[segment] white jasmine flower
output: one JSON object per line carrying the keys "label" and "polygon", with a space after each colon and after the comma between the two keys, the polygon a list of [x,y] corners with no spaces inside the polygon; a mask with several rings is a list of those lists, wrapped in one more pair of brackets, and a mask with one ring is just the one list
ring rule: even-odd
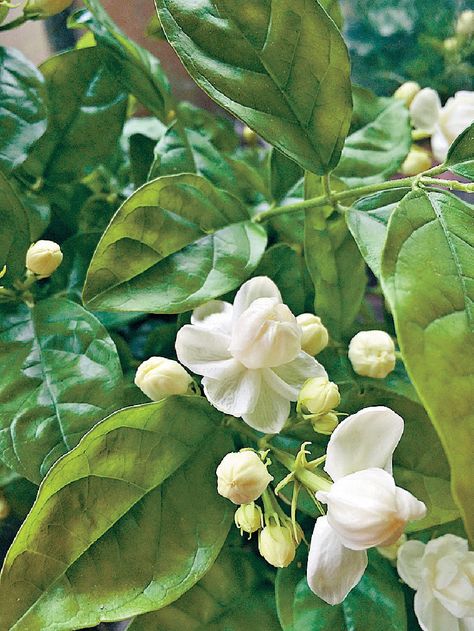
{"label": "white jasmine flower", "polygon": [[414,602],[415,613],[423,631],[474,631],[474,552],[468,551],[468,544],[466,540],[451,534],[447,534],[425,544],[414,540],[404,543],[398,551],[397,568],[402,579],[416,592]]}
{"label": "white jasmine flower", "polygon": [[290,401],[296,401],[301,387],[308,378],[318,376],[327,376],[325,370],[316,360],[301,349],[301,329],[288,307],[283,304],[280,292],[274,283],[268,277],[256,277],[244,283],[236,295],[233,305],[222,301],[212,301],[194,310],[190,325],[186,325],[177,333],[176,352],[181,363],[203,377],[202,383],[206,397],[218,409],[229,415],[240,417],[250,426],[266,433],[279,433],[290,413]]}
{"label": "white jasmine flower", "polygon": [[219,494],[229,499],[236,504],[247,504],[259,498],[270,482],[274,479],[268,472],[267,466],[256,453],[250,450],[242,450],[244,451],[228,453],[222,460],[216,469],[217,481],[218,479],[217,489]]}
{"label": "white jasmine flower", "polygon": [[185,394],[189,392],[193,382],[192,378],[178,362],[162,357],[158,357],[154,356],[141,363],[136,372],[134,382],[142,391],[147,396],[153,401],[157,401],[167,396],[178,394]]}
{"label": "white jasmine flower", "polygon": [[327,515],[317,519],[312,537],[308,561],[307,576],[308,583],[313,592],[330,604],[339,604],[361,578],[367,565],[367,549],[374,546],[385,546],[394,543],[401,535],[407,521],[422,518],[426,512],[425,505],[408,492],[396,486],[392,476],[392,456],[403,432],[403,419],[387,407],[370,407],[348,417],[333,432],[328,444],[325,469],[334,481],[330,491],[315,494],[318,500],[328,505]]}
{"label": "white jasmine flower", "polygon": [[441,102],[437,91],[431,88],[424,88],[415,95],[409,107],[410,115],[412,124],[415,129],[424,132],[429,135],[433,133],[438,120],[441,109]]}
{"label": "white jasmine flower", "polygon": [[447,155],[449,147],[456,137],[474,121],[474,92],[470,91],[459,91],[454,96],[449,99],[441,110],[431,140],[432,151],[438,161],[443,162]]}

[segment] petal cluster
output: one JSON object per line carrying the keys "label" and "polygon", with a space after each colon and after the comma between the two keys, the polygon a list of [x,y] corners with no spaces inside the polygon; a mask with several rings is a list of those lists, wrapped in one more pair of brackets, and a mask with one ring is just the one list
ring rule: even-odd
{"label": "petal cluster", "polygon": [[221,301],[212,301],[194,310],[190,325],[186,325],[177,333],[176,350],[180,362],[197,374],[203,376],[202,384],[207,398],[218,409],[229,415],[240,417],[253,428],[268,433],[279,433],[290,413],[290,402],[295,401],[304,382],[311,377],[326,377],[326,371],[315,359],[303,351],[301,345],[302,331],[295,317],[283,302],[279,290],[268,277],[256,277],[246,282],[237,293],[233,304]]}

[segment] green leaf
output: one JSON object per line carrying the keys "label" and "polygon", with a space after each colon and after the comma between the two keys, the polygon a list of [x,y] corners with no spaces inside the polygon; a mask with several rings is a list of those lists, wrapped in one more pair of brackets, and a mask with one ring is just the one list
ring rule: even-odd
{"label": "green leaf", "polygon": [[195,587],[174,603],[158,611],[137,617],[128,628],[128,631],[197,631],[241,631],[258,627],[258,631],[275,631],[278,627],[271,585],[264,577],[265,573],[264,563],[257,557],[252,549],[240,547],[225,547],[210,570]]}
{"label": "green leaf", "polygon": [[[363,299],[367,281],[364,261],[352,236],[347,227],[345,217],[329,207],[319,207],[305,211],[305,257],[308,269],[315,287],[315,313],[319,315],[333,337],[337,340],[348,331],[359,311]],[[306,175],[305,194],[307,199],[323,194],[321,184],[315,176]],[[337,184],[337,180],[331,180],[332,185]]]}
{"label": "green leaf", "polygon": [[276,589],[278,612],[283,631],[353,631],[407,631],[404,597],[396,572],[385,559],[381,558],[376,552],[370,552],[368,568],[360,582],[348,595],[341,605],[330,606],[320,599],[309,589],[301,562],[295,562],[287,568],[278,571]]}
{"label": "green leaf", "polygon": [[260,135],[306,169],[321,174],[330,171],[337,164],[350,121],[351,103],[348,54],[343,40],[336,26],[317,2],[294,0],[289,7],[287,0],[204,0],[197,5],[191,0],[156,0],[160,20],[167,37],[195,81],[216,101],[246,123]]}
{"label": "green leaf", "polygon": [[47,114],[45,100],[44,80],[40,72],[17,49],[0,47],[0,84],[2,88],[0,95],[0,123],[2,131],[0,138],[0,167],[6,170],[11,170],[23,162],[27,158],[29,149],[45,132],[47,124]]}
{"label": "green leaf", "polygon": [[120,403],[121,370],[115,346],[105,330],[95,317],[78,305],[63,299],[48,299],[38,303],[31,309],[22,304],[1,306],[0,355],[4,367],[0,387],[0,457],[7,465],[37,484],[57,459],[76,445],[84,433]]}
{"label": "green leaf", "polygon": [[292,160],[288,158],[282,153],[274,148],[271,153],[270,164],[270,177],[271,191],[273,199],[278,202],[285,198],[288,193],[297,183],[303,177],[304,173],[300,166]]}
{"label": "green leaf", "polygon": [[387,179],[398,170],[409,151],[412,143],[411,130],[408,111],[402,101],[394,99],[389,101],[389,105],[378,115],[376,119],[350,135],[347,139],[343,150],[341,160],[333,173],[350,187],[356,187],[381,182]]}
{"label": "green leaf", "polygon": [[127,96],[105,65],[102,54],[97,47],[69,51],[50,58],[40,67],[46,79],[46,86],[48,95],[49,119],[47,133],[37,142],[25,167],[28,171],[45,178],[51,182],[69,182],[83,176],[86,168],[90,169],[107,160],[116,148],[125,117],[127,102]]}
{"label": "green leaf", "polygon": [[78,12],[70,19],[70,26],[81,28],[86,27],[93,33],[96,40],[107,52],[104,57],[109,69],[122,84],[126,91],[132,93],[152,113],[162,120],[166,117],[169,106],[170,94],[170,86],[167,78],[162,69],[159,61],[148,51],[137,44],[122,32],[105,11],[98,0],[85,0],[84,4],[89,8]]}
{"label": "green leaf", "polygon": [[340,30],[343,25],[343,18],[339,2],[338,0],[320,0],[319,4],[325,9],[328,14],[333,20]]}
{"label": "green leaf", "polygon": [[177,103],[177,111],[179,119],[185,127],[195,130],[208,139],[219,151],[230,152],[234,151],[239,145],[240,139],[234,128],[234,121],[215,114],[185,101]]}
{"label": "green leaf", "polygon": [[163,177],[148,183],[132,195],[116,213],[99,243],[89,269],[84,290],[84,299],[91,308],[115,311],[142,311],[158,313],[178,313],[187,311],[204,302],[236,288],[253,272],[263,254],[266,244],[266,234],[263,228],[249,221],[246,209],[236,198],[221,190],[215,188],[205,179],[197,175],[186,174]]}
{"label": "green leaf", "polygon": [[471,364],[474,347],[473,277],[474,215],[473,208],[447,192],[415,190],[398,205],[391,218],[382,261],[382,283],[394,315],[398,340],[409,374],[428,413],[439,435],[450,464],[453,495],[461,510],[469,536],[474,538],[474,503],[472,493],[472,482],[474,471],[471,449],[474,420],[474,375]]}
{"label": "green leaf", "polygon": [[450,147],[448,153],[447,158],[444,164],[451,172],[471,180],[474,180],[474,123],[473,123],[463,131],[454,141]]}
{"label": "green leaf", "polygon": [[117,620],[160,608],[172,602],[193,586],[211,566],[224,542],[232,519],[231,504],[217,494],[214,469],[225,453],[233,449],[228,435],[215,427],[220,416],[203,398],[196,397],[170,397],[159,402],[124,409],[110,416],[88,433],[76,448],[59,461],[44,480],[35,503],[7,556],[0,579],[0,592],[3,604],[0,613],[0,628],[13,630],[32,629],[71,630],[95,625],[99,622]]}
{"label": "green leaf", "polygon": [[380,278],[380,269],[382,252],[386,237],[388,223],[391,215],[396,206],[411,189],[400,188],[378,192],[359,200],[353,204],[346,214],[347,224],[367,264],[376,276]]}

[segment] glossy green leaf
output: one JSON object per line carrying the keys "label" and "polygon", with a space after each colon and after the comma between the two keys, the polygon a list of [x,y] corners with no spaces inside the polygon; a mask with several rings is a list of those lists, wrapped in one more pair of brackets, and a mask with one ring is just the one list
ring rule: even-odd
{"label": "glossy green leaf", "polygon": [[115,346],[105,330],[95,317],[78,305],[63,299],[48,299],[38,303],[31,309],[22,304],[2,306],[0,322],[0,356],[4,367],[0,387],[0,457],[10,467],[37,484],[57,459],[76,445],[81,437],[99,420],[120,404],[120,390],[122,374]]}
{"label": "glossy green leaf", "polygon": [[454,141],[449,149],[446,161],[444,163],[449,170],[454,173],[471,180],[474,180],[474,122],[469,127],[464,130]]}
{"label": "glossy green leaf", "polygon": [[381,182],[387,179],[398,170],[409,151],[412,143],[411,130],[408,111],[401,100],[391,100],[386,108],[378,115],[376,119],[350,135],[346,140],[340,162],[333,173],[350,187],[361,186]]}
{"label": "glossy green leaf", "polygon": [[160,178],[150,182],[134,193],[117,212],[99,243],[89,269],[84,290],[84,299],[91,308],[102,310],[143,311],[158,313],[180,313],[236,288],[252,273],[264,252],[266,241],[266,234],[263,228],[249,221],[246,209],[236,198],[217,188],[198,175],[187,174]]}
{"label": "glossy green leaf", "polygon": [[319,3],[326,11],[333,20],[340,30],[343,24],[343,18],[340,5],[338,0],[321,0]]}
{"label": "glossy green leaf", "polygon": [[137,44],[121,31],[105,11],[98,0],[84,0],[88,10],[82,10],[75,14],[71,20],[71,25],[80,28],[86,27],[93,33],[96,40],[107,52],[104,58],[110,70],[127,92],[134,94],[139,101],[156,116],[162,120],[166,117],[169,105],[170,95],[170,86],[167,78],[162,69],[159,61],[148,51]]}
{"label": "glossy green leaf", "polygon": [[[307,266],[315,287],[315,313],[319,315],[333,337],[337,339],[348,331],[359,311],[363,298],[367,282],[364,261],[352,236],[348,229],[344,216],[328,206],[305,210],[305,257]],[[308,199],[322,194],[321,184],[315,176],[306,175],[305,195]]]}
{"label": "glossy green leaf", "polygon": [[282,153],[276,149],[273,149],[271,154],[270,163],[270,183],[272,196],[275,201],[280,202],[297,183],[303,177],[304,173],[300,166],[292,160],[288,158]]}
{"label": "glossy green leaf", "polygon": [[72,179],[78,179],[85,174],[85,169],[94,167],[109,158],[115,148],[121,132],[126,112],[127,96],[105,64],[102,54],[97,47],[69,51],[48,59],[41,67],[46,80],[48,99],[49,120],[47,132],[36,145],[25,167],[29,171],[45,178],[50,182],[68,182]]}
{"label": "glossy green leaf", "polygon": [[240,631],[257,628],[261,631],[274,631],[278,629],[271,583],[265,580],[265,563],[257,557],[252,549],[236,547],[225,547],[210,570],[195,587],[171,605],[158,611],[137,617],[128,628],[128,631],[218,631]]}
{"label": "glossy green leaf", "polygon": [[219,414],[201,397],[171,397],[156,403],[127,408],[110,416],[88,433],[76,448],[59,461],[44,480],[35,503],[7,556],[0,579],[0,593],[3,604],[0,613],[0,628],[15,631],[30,629],[70,630],[93,626],[100,621],[118,620],[165,606],[191,588],[212,565],[227,535],[232,516],[231,504],[216,493],[215,467],[226,452],[233,450],[228,436],[215,427]]}
{"label": "glossy green leaf", "polygon": [[204,0],[197,5],[191,0],[156,0],[159,16],[167,37],[195,81],[216,101],[246,123],[260,135],[306,169],[319,173],[327,173],[337,164],[350,121],[351,105],[348,56],[344,42],[336,26],[317,2],[294,0],[290,7],[285,0]]}
{"label": "glossy green leaf", "polygon": [[410,189],[402,188],[382,191],[363,198],[353,204],[346,214],[347,224],[367,264],[376,276],[380,278],[380,269],[382,252],[386,237],[388,223],[393,210],[403,197],[408,193]]}
{"label": "glossy green leaf", "polygon": [[276,589],[278,612],[283,631],[382,631],[407,631],[404,596],[395,569],[375,552],[369,554],[369,565],[363,577],[356,587],[350,592],[342,604],[333,606],[327,604],[312,593],[307,584],[305,573],[305,562],[300,561],[278,571]]}
{"label": "glossy green leaf", "polygon": [[474,374],[471,369],[474,346],[473,276],[474,216],[473,208],[447,192],[415,190],[398,205],[391,218],[382,263],[382,283],[394,315],[398,341],[410,376],[426,409],[439,435],[450,464],[453,494],[462,512],[467,532],[474,538],[474,505],[472,491],[474,472],[471,450],[474,424]]}
{"label": "glossy green leaf", "polygon": [[240,139],[234,128],[234,121],[206,110],[185,101],[177,103],[177,112],[179,119],[184,126],[198,132],[209,140],[219,151],[230,152],[236,149],[239,145]]}
{"label": "glossy green leaf", "polygon": [[0,125],[1,129],[0,142],[0,167],[6,170],[11,170],[19,165],[26,159],[30,148],[46,130],[47,122],[47,113],[45,100],[46,94],[43,77],[36,67],[27,60],[20,51],[12,48],[0,47],[0,84],[2,88],[0,94]]}

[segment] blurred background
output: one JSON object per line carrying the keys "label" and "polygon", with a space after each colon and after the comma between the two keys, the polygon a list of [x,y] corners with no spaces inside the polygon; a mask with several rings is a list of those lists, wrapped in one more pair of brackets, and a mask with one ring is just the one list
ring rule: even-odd
{"label": "blurred background", "polygon": [[[459,37],[456,33],[456,20],[460,12],[473,6],[467,0],[340,0],[344,19],[344,35],[349,46],[353,63],[353,77],[355,82],[371,89],[380,94],[391,94],[404,80],[417,80],[422,87],[429,86],[438,90],[444,100],[457,90],[474,90],[474,52],[473,37]],[[200,106],[211,106],[206,96],[198,89],[182,67],[180,61],[161,35],[158,20],[152,19],[155,14],[153,0],[103,0],[103,6],[126,34],[156,55],[160,60],[171,81],[177,98],[189,100]],[[0,33],[0,45],[19,47],[29,59],[38,64],[55,52],[71,47],[80,33],[66,29],[67,16],[73,9],[43,22],[30,22],[13,31]],[[11,10],[8,21],[21,13],[21,9]],[[83,4],[77,1],[75,7],[79,8]]]}

